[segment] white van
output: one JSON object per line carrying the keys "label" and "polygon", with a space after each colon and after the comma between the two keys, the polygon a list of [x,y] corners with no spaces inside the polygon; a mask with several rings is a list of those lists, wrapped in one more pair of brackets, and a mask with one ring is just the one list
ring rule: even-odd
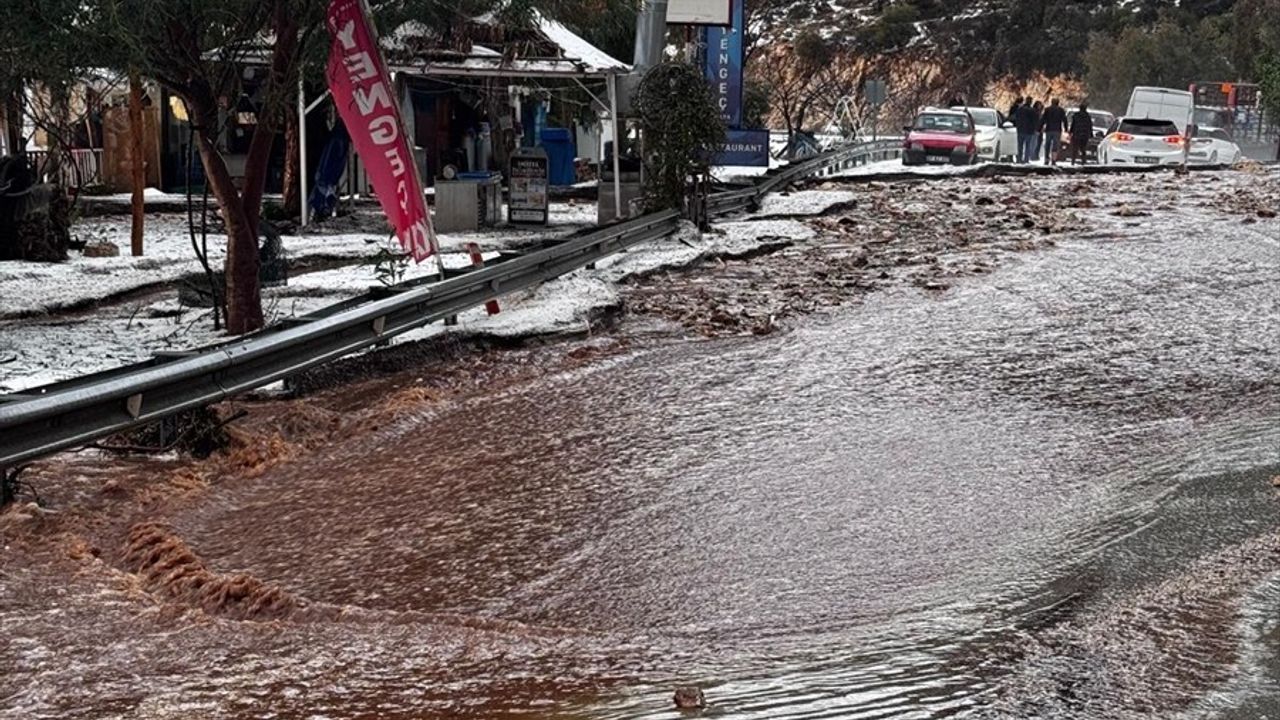
{"label": "white van", "polygon": [[1163,88],[1139,86],[1133,89],[1125,117],[1168,121],[1174,123],[1185,137],[1192,122],[1194,108],[1194,97],[1191,92]]}

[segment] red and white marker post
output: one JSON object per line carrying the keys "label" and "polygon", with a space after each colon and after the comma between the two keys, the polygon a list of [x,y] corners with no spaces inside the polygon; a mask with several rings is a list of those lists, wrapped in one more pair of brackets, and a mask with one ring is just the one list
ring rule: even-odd
{"label": "red and white marker post", "polygon": [[[468,242],[466,246],[473,267],[479,269],[484,267],[484,261],[478,244],[474,242]],[[488,316],[497,315],[500,311],[499,302],[495,299],[486,302],[485,306]]]}

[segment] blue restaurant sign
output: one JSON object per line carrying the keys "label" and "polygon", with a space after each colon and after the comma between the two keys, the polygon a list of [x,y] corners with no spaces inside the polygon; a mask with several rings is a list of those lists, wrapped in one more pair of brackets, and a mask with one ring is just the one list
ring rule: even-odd
{"label": "blue restaurant sign", "polygon": [[721,118],[727,127],[736,128],[741,125],[742,117],[743,83],[743,27],[744,23],[743,0],[732,0],[732,27],[706,27],[706,57],[704,70],[706,78],[712,87],[713,97],[720,111]]}
{"label": "blue restaurant sign", "polygon": [[726,141],[712,157],[712,166],[744,166],[769,167],[769,130],[752,130],[729,129],[726,132]]}

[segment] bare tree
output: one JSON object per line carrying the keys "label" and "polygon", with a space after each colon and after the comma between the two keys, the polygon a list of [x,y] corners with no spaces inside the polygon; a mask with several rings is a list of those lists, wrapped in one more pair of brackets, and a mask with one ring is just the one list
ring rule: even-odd
{"label": "bare tree", "polygon": [[773,111],[783,122],[790,138],[803,130],[816,103],[827,94],[833,79],[827,67],[834,53],[821,37],[811,32],[805,32],[790,46],[773,46],[763,54],[757,54],[754,60],[753,75],[767,86]]}
{"label": "bare tree", "polygon": [[[258,230],[271,148],[293,95],[304,41],[321,26],[323,4],[301,0],[226,0],[192,3],[169,0],[120,0],[108,6],[112,16],[111,29],[134,51],[135,59],[149,75],[184,101],[191,121],[195,144],[211,191],[221,210],[227,236],[225,287],[228,331],[239,334],[252,331],[264,325],[259,286]],[[244,66],[264,64],[268,71],[260,93],[261,103],[244,161],[244,175],[238,188],[218,140],[226,113],[235,111],[241,92],[239,85]]]}

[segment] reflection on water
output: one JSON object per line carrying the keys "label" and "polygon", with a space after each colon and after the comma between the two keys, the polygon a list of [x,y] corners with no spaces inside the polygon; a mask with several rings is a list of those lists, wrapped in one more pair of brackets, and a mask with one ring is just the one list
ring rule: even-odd
{"label": "reflection on water", "polygon": [[[1206,628],[1235,627],[1229,598],[1199,591],[1195,573],[1175,592],[1162,585],[1202,558],[1277,527],[1265,467],[1280,464],[1279,252],[1253,235],[1224,235],[1211,244],[1186,234],[1147,241],[1071,243],[934,298],[906,290],[873,295],[863,306],[771,338],[660,345],[493,394],[436,406],[342,438],[261,477],[226,482],[205,500],[167,519],[173,530],[210,568],[267,581],[307,606],[288,621],[261,622],[189,616],[142,603],[147,595],[117,574],[71,573],[52,560],[6,571],[0,666],[24,686],[2,703],[18,717],[260,717],[266,705],[279,717],[670,717],[669,692],[676,681],[702,683],[715,710],[736,718],[935,717],[981,711],[1084,717],[1143,713],[1160,707],[1170,681],[1201,695],[1235,663],[1235,630],[1220,643],[1177,645],[1181,676],[1111,678],[1115,664],[1158,660],[1164,650],[1145,646],[1153,626],[1192,636]],[[1055,666],[1043,649],[1056,642],[1084,650]],[[1276,568],[1259,566],[1239,575],[1254,584]],[[1105,630],[1124,648],[1090,645]],[[1156,605],[1126,611],[1137,596]]]}

